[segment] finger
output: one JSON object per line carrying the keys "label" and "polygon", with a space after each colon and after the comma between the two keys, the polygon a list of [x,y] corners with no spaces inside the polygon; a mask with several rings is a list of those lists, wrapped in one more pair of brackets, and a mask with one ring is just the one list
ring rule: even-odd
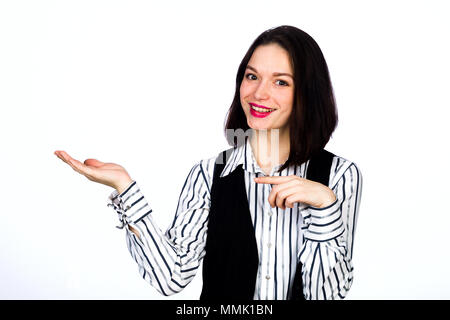
{"label": "finger", "polygon": [[283,209],[284,211],[284,198],[279,194],[277,194],[277,197],[275,199],[275,205],[279,208]]}
{"label": "finger", "polygon": [[96,159],[86,159],[84,162],[85,165],[88,166],[99,167],[105,165],[105,163],[100,161]]}
{"label": "finger", "polygon": [[66,152],[62,151],[56,151],[55,154],[61,159],[69,165],[75,171],[85,176],[86,178],[91,179],[93,178],[93,173],[92,169],[88,167],[79,161],[69,156]]}
{"label": "finger", "polygon": [[62,158],[61,153],[62,152],[58,150],[57,149],[54,153],[57,157],[61,159]]}
{"label": "finger", "polygon": [[286,207],[291,208],[293,208],[294,202],[298,202],[303,200],[304,196],[303,192],[302,191],[301,185],[296,185],[289,188],[287,188],[280,192],[279,191],[277,199],[278,203],[277,206],[281,207],[282,209],[286,209]]}
{"label": "finger", "polygon": [[63,151],[59,151],[57,154],[58,157],[62,160],[68,164],[73,167],[73,163],[72,163],[74,159],[67,154],[67,153]]}
{"label": "finger", "polygon": [[302,202],[304,201],[304,195],[301,193],[296,192],[287,197],[285,199],[284,205],[289,208],[293,208],[295,203]]}
{"label": "finger", "polygon": [[60,158],[66,162],[68,162],[69,159],[70,161],[71,157],[64,151],[59,151],[58,154]]}
{"label": "finger", "polygon": [[277,195],[278,193],[286,189],[299,184],[299,182],[297,179],[293,179],[289,181],[282,184],[276,185],[273,187],[269,195],[268,200],[271,206],[274,207],[276,204],[275,199],[276,201]]}
{"label": "finger", "polygon": [[54,153],[58,158],[67,163],[68,163],[67,160],[67,159],[64,155],[62,151],[55,151],[55,153]]}
{"label": "finger", "polygon": [[296,194],[299,190],[298,186],[292,186],[290,187],[278,192],[275,200],[276,206],[284,210],[286,206],[286,202],[285,204],[286,198]]}
{"label": "finger", "polygon": [[79,173],[84,175],[89,178],[90,177],[92,176],[93,170],[84,164],[79,161],[75,159],[71,158],[70,160],[69,158],[69,163],[75,171],[79,172]]}
{"label": "finger", "polygon": [[303,179],[299,177],[294,175],[290,175],[292,176],[271,176],[261,177],[257,177],[253,180],[257,183],[268,184],[279,184],[290,181],[294,179]]}

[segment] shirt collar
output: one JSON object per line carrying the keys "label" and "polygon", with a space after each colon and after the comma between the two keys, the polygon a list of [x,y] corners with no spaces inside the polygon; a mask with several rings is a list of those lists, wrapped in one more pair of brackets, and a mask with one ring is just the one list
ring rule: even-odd
{"label": "shirt collar", "polygon": [[[250,140],[247,136],[245,139],[245,143],[238,147],[234,148],[230,155],[228,160],[220,176],[220,177],[224,177],[232,172],[240,165],[242,165],[243,169],[248,172],[256,174],[256,173],[260,173],[262,175],[266,175],[259,166],[256,161],[251,147]],[[278,170],[282,165],[282,163],[272,169],[272,173]]]}

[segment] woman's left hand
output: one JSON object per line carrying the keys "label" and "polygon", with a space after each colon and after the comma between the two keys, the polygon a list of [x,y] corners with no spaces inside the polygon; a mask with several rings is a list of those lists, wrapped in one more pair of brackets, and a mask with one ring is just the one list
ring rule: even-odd
{"label": "woman's left hand", "polygon": [[273,187],[268,200],[272,208],[276,206],[282,209],[289,208],[293,208],[295,202],[301,202],[317,208],[324,208],[335,202],[336,197],[333,191],[326,186],[320,183],[293,175],[289,176],[271,176],[254,178],[256,183],[271,184],[274,186]]}

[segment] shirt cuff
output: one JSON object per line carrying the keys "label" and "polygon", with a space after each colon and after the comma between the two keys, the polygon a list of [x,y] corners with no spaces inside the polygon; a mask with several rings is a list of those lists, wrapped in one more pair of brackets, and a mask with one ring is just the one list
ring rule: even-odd
{"label": "shirt cuff", "polygon": [[130,223],[134,224],[139,222],[146,216],[152,212],[150,207],[143,195],[136,181],[132,181],[128,186],[120,195],[116,189],[109,195],[108,199],[109,201],[108,206],[113,208],[118,214],[119,219],[122,225],[117,228],[122,228],[126,225]]}
{"label": "shirt cuff", "polygon": [[319,208],[310,206],[305,208],[303,212],[305,222],[307,226],[304,236],[307,239],[315,241],[328,241],[341,235],[345,230],[342,216],[341,203],[343,202],[336,198],[334,202],[328,206],[323,208]]}

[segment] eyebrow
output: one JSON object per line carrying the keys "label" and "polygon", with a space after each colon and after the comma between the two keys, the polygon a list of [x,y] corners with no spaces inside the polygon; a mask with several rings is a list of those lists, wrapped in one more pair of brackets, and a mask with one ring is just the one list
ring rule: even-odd
{"label": "eyebrow", "polygon": [[[291,74],[287,73],[274,72],[273,75],[276,76],[288,76],[292,78],[293,80],[293,76]],[[257,73],[259,72],[253,67],[249,65],[247,65],[246,70],[247,68],[252,70]]]}

